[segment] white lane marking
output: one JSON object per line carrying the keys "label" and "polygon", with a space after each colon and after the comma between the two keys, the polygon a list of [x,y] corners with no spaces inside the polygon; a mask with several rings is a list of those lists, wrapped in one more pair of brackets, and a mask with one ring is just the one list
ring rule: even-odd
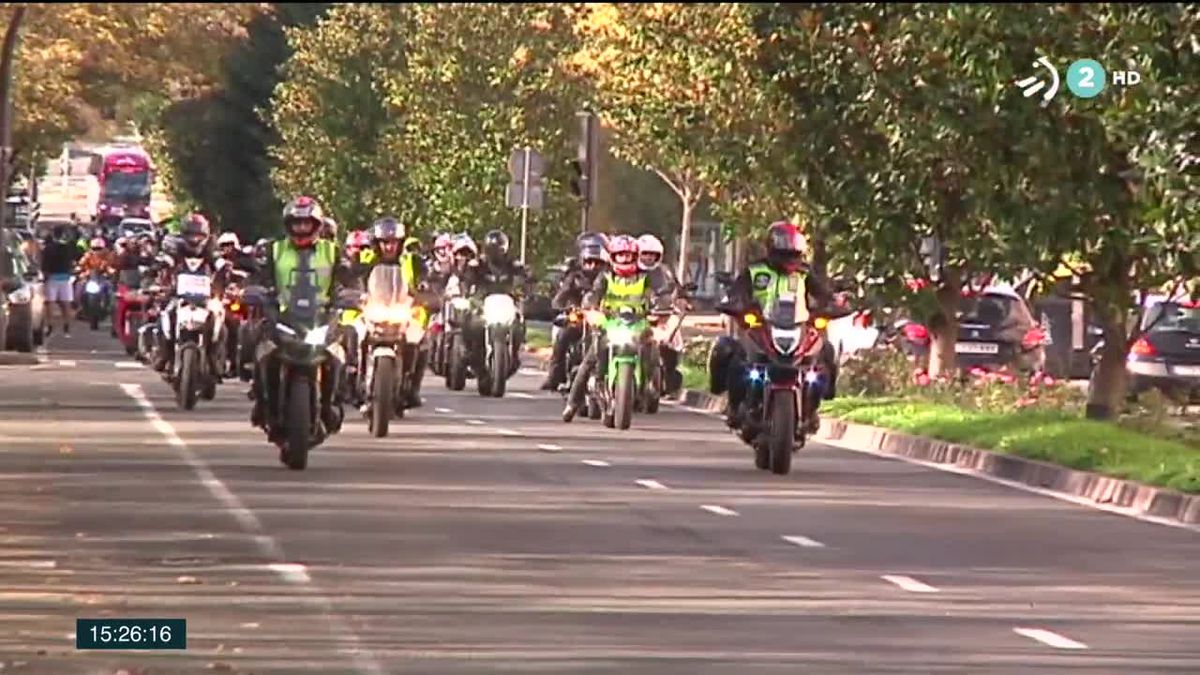
{"label": "white lane marking", "polygon": [[527,393],[521,392],[514,392],[509,395],[515,398],[522,399],[531,400],[536,398],[535,396]]}
{"label": "white lane marking", "polygon": [[521,432],[509,429],[502,428],[497,430],[497,434],[508,437],[520,437],[524,435]]}
{"label": "white lane marking", "polygon": [[937,593],[938,589],[929,585],[907,576],[899,575],[883,575],[881,578],[893,584],[906,591],[917,593]]}
{"label": "white lane marking", "polygon": [[437,413],[442,414],[452,414],[454,411],[451,409],[442,407],[438,407],[433,410]]}
{"label": "white lane marking", "polygon": [[648,489],[659,490],[667,490],[668,488],[657,480],[649,479],[639,479],[634,482],[640,486]]}
{"label": "white lane marking", "polygon": [[305,565],[293,563],[274,563],[268,565],[268,568],[277,573],[285,580],[295,583],[310,583],[312,578],[308,575]]}
{"label": "white lane marking", "polygon": [[0,567],[11,568],[53,569],[57,569],[57,562],[53,560],[0,560]]}
{"label": "white lane marking", "polygon": [[702,509],[716,515],[727,516],[735,516],[739,515],[736,511],[717,505],[700,505]]}
{"label": "white lane marking", "polygon": [[519,369],[519,373],[523,375],[539,376],[544,374],[543,371],[526,368]]}
{"label": "white lane marking", "polygon": [[133,361],[124,361],[120,362],[114,362],[114,367],[121,369],[139,369],[145,367],[141,363]]}
{"label": "white lane marking", "polygon": [[76,367],[77,363],[73,360],[60,360],[58,363],[59,366],[64,367]]}
{"label": "white lane marking", "polygon": [[241,623],[239,627],[252,629],[259,628],[260,624],[256,622]]}
{"label": "white lane marking", "polygon": [[1013,629],[1015,633],[1053,647],[1061,649],[1073,649],[1077,650],[1088,649],[1087,645],[1068,638],[1048,630],[1033,628],[1022,628],[1018,627]]}
{"label": "white lane marking", "polygon": [[483,420],[475,419],[470,419],[466,420],[467,425],[477,426],[481,426],[486,424]]}
{"label": "white lane marking", "polygon": [[608,462],[603,460],[583,459],[585,460],[581,460],[584,464],[595,467],[609,467],[612,465]]}
{"label": "white lane marking", "polygon": [[563,450],[563,447],[558,445],[552,444],[539,444],[537,449],[547,452],[559,452]]}
{"label": "white lane marking", "polygon": [[[260,520],[213,472],[207,464],[189,449],[170,424],[162,418],[146,396],[140,385],[124,383],[120,385],[123,391],[136,402],[149,422],[166,440],[169,445],[177,448],[182,458],[217,501],[223,505],[254,540],[262,555],[278,560],[286,560],[286,556],[277,541],[266,533]],[[303,583],[292,567],[292,571],[286,574],[279,572],[285,581],[301,584],[301,588],[318,594],[315,600],[322,609],[333,630],[349,648],[357,668],[372,675],[384,675],[384,669],[365,648],[361,641],[335,613],[328,597],[320,593],[305,572]]]}
{"label": "white lane marking", "polygon": [[783,535],[782,539],[797,546],[809,548],[824,548],[825,544],[810,538],[798,535]]}
{"label": "white lane marking", "polygon": [[[1132,508],[1094,502],[1086,498],[1059,492],[979,472],[973,469],[927,461],[874,450],[856,447],[835,439],[813,438],[817,442],[835,448],[874,456],[879,458],[895,460],[930,469],[974,478],[1011,488],[1064,502],[1131,518],[1144,522],[1187,530],[1200,533],[1200,524],[1185,523],[1157,516],[1135,512]],[[725,417],[722,413],[703,410],[677,401],[664,401],[663,403],[697,415],[719,419]]]}

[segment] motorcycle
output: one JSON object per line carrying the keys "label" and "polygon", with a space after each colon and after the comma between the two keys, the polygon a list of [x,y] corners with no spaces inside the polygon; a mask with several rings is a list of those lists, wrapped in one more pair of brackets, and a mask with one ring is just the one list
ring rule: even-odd
{"label": "motorcycle", "polygon": [[[118,308],[123,308],[125,312],[114,311],[113,325],[116,336],[122,344],[127,355],[133,357],[138,353],[139,337],[138,330],[145,320],[148,308],[148,296],[143,289],[142,279],[148,269],[145,265],[137,268],[123,271],[121,282],[118,287]],[[118,314],[122,317],[118,322],[117,318]]]}
{"label": "motorcycle", "polygon": [[141,291],[145,298],[144,303],[144,313],[139,324],[131,324],[136,332],[136,345],[135,358],[146,364],[154,364],[160,339],[159,330],[160,316],[164,308],[165,300],[164,287],[156,283],[152,282],[142,286]]}
{"label": "motorcycle", "polygon": [[243,294],[244,301],[262,309],[265,319],[263,323],[264,337],[257,345],[254,356],[257,372],[265,377],[270,359],[278,359],[275,405],[267,411],[264,428],[272,442],[280,448],[280,460],[291,470],[302,470],[307,467],[309,451],[340,430],[344,416],[339,392],[346,355],[340,340],[340,311],[360,308],[361,293],[345,290],[333,304],[332,311],[319,303],[317,289],[310,275],[300,276],[300,282],[292,290],[292,303],[283,313],[261,287],[248,287]]}
{"label": "motorcycle", "polygon": [[[242,377],[242,364],[239,355],[241,351],[239,346],[244,335],[243,325],[249,320],[249,308],[242,300],[242,286],[250,273],[243,270],[233,270],[230,279],[223,292],[222,303],[225,318],[223,332],[225,347],[223,355],[222,372],[229,377]],[[218,261],[219,269],[224,268],[223,261]]]}
{"label": "motorcycle", "polygon": [[484,298],[482,310],[483,328],[483,340],[477,353],[477,366],[475,370],[479,394],[499,398],[504,396],[508,379],[517,371],[517,353],[520,347],[520,318],[515,299],[507,294],[489,294]]}
{"label": "motorcycle", "polygon": [[737,412],[740,438],[754,449],[756,467],[782,475],[790,472],[793,453],[806,444],[806,429],[811,422],[827,377],[819,357],[824,343],[823,333],[830,320],[841,316],[815,316],[786,297],[776,303],[769,318],[755,310],[742,313],[720,305],[718,311],[739,320],[746,329],[741,342],[748,355],[747,366],[748,391]]}
{"label": "motorcycle", "polygon": [[367,326],[366,337],[362,345],[362,388],[367,402],[364,408],[372,435],[376,437],[386,437],[391,418],[402,418],[407,407],[413,383],[417,353],[424,335],[425,310],[415,304],[404,283],[401,268],[395,265],[376,265],[367,281],[367,302],[363,314]]}
{"label": "motorcycle", "polygon": [[111,313],[111,300],[110,283],[106,276],[100,271],[92,271],[84,282],[82,293],[80,297],[80,304],[83,316],[87,321],[91,330],[98,330],[101,319]]}
{"label": "motorcycle", "polygon": [[169,315],[173,313],[175,353],[173,368],[167,377],[175,390],[177,403],[184,411],[193,409],[199,396],[206,400],[214,399],[218,380],[218,366],[213,355],[221,345],[224,325],[224,312],[221,300],[212,297],[212,279],[207,273],[198,271],[203,261],[199,258],[186,258],[185,262],[189,271],[182,271],[176,275],[175,300],[172,312],[162,313],[160,331],[165,336],[171,329]]}
{"label": "motorcycle", "polygon": [[[623,307],[611,316],[596,310],[587,312],[587,320],[592,328],[592,341],[600,340],[599,347],[604,350],[606,367],[603,372],[593,367],[585,380],[582,371],[577,370],[568,396],[575,401],[588,400],[589,417],[598,409],[604,425],[609,428],[628,429],[631,425],[636,398],[645,378],[643,357],[649,325],[645,316],[633,308]],[[575,413],[564,413],[563,422],[571,422]]]}
{"label": "motorcycle", "polygon": [[443,363],[444,377],[447,389],[454,391],[462,391],[465,387],[468,371],[469,352],[466,342],[465,331],[472,317],[472,303],[468,298],[461,296],[454,296],[447,302],[445,308],[446,318],[442,334]]}

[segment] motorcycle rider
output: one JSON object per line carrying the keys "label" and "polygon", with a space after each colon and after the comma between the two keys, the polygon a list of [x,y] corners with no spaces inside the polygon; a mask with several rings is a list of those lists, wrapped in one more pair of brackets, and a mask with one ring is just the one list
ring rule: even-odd
{"label": "motorcycle rider", "polygon": [[[512,259],[509,253],[510,240],[504,232],[494,229],[485,234],[482,253],[478,259],[468,264],[463,275],[469,294],[481,299],[491,294],[510,294],[519,305],[531,280],[523,264]],[[524,343],[524,321],[518,321],[515,327],[515,344],[518,350]],[[515,356],[514,365],[519,364],[519,356]]]}
{"label": "motorcycle rider", "polygon": [[[376,221],[371,231],[372,241],[371,254],[365,264],[360,257],[359,272],[364,284],[369,280],[372,269],[379,264],[400,266],[403,280],[414,303],[432,312],[437,304],[437,298],[427,291],[425,281],[426,274],[425,265],[420,253],[405,249],[405,245],[416,238],[406,236],[406,227],[394,217],[387,216]],[[408,408],[421,407],[420,389],[427,362],[427,351],[423,348],[417,352],[413,370],[413,388],[409,393]]]}
{"label": "motorcycle rider", "polygon": [[[608,240],[609,269],[597,275],[591,290],[585,295],[583,306],[587,309],[599,309],[607,314],[629,306],[645,316],[653,306],[662,306],[664,300],[656,296],[647,275],[638,265],[638,241],[630,235],[618,235]],[[602,345],[592,344],[576,376],[576,382],[586,381],[594,368],[603,374],[607,367],[607,354]],[[569,396],[562,418],[569,421],[578,411],[578,400],[573,396]]]}
{"label": "motorcycle rider", "polygon": [[[607,251],[593,239],[581,247],[578,256],[571,261],[551,302],[552,308],[560,313],[582,305],[584,297],[595,285],[597,277],[607,270],[608,260]],[[554,344],[547,377],[540,387],[544,390],[553,391],[566,382],[567,375],[566,358],[571,347],[582,338],[582,329],[576,326],[566,325],[559,331]]]}
{"label": "motorcycle rider", "polygon": [[[807,240],[797,225],[788,221],[777,221],[769,226],[765,237],[766,257],[750,264],[739,272],[729,290],[724,304],[737,314],[758,309],[764,316],[768,316],[782,293],[795,293],[797,300],[803,300],[809,310],[830,306],[833,297],[824,278],[811,272],[807,261],[808,249]],[[741,344],[733,338],[725,336],[717,340],[710,357],[710,378],[724,378],[727,399],[726,422],[731,429],[739,427],[738,408],[746,394],[746,355]],[[819,426],[819,418],[816,412],[821,399],[817,396],[807,431],[812,434]],[[835,370],[830,372],[830,388],[836,375]]]}
{"label": "motorcycle rider", "polygon": [[336,244],[338,243],[338,223],[331,217],[326,216],[322,219],[322,223],[320,231],[320,238],[326,240],[333,242]]}
{"label": "motorcycle rider", "polygon": [[[351,264],[342,255],[333,241],[320,237],[320,231],[325,223],[321,206],[312,197],[300,196],[289,202],[283,210],[284,237],[273,241],[266,247],[264,264],[260,266],[255,281],[275,293],[280,311],[287,311],[291,297],[291,286],[295,281],[297,269],[307,267],[315,272],[319,303],[331,303],[339,287],[360,288]],[[267,423],[267,410],[275,410],[279,395],[278,391],[280,362],[277,353],[270,353],[254,369],[251,393],[254,404],[251,414],[251,425],[261,427]],[[340,411],[322,410],[323,420],[330,429],[337,429],[341,420]],[[266,333],[260,325],[253,333],[254,344],[261,343]],[[283,430],[280,425],[273,425],[270,441],[277,442]],[[338,383],[343,374],[332,373],[332,383]],[[335,395],[334,404],[341,406]]]}
{"label": "motorcycle rider", "polygon": [[[685,311],[690,308],[690,304],[684,296],[683,290],[670,268],[662,263],[664,255],[664,246],[660,239],[653,234],[645,233],[638,238],[639,254],[639,268],[649,276],[650,283],[656,297],[670,297],[675,308],[680,311]],[[678,368],[680,354],[675,345],[664,343],[659,345],[661,358],[665,373],[665,394],[675,394],[682,386],[683,377]]]}
{"label": "motorcycle rider", "polygon": [[347,259],[353,262],[358,262],[361,252],[370,246],[372,241],[370,232],[366,230],[355,230],[348,233],[344,249],[344,252]]}
{"label": "motorcycle rider", "polygon": [[[198,213],[191,213],[180,222],[178,234],[169,236],[164,239],[159,261],[164,278],[166,288],[174,288],[177,274],[205,274],[214,279],[217,271],[215,249],[211,235],[211,225],[206,217]],[[173,297],[166,308],[168,326],[165,334],[160,335],[160,352],[155,362],[156,371],[173,373],[175,349],[175,307],[178,301]],[[215,355],[218,345],[210,345],[211,352],[205,356],[216,366]],[[200,259],[199,265],[194,268],[188,266],[187,259]],[[219,375],[222,369],[214,367],[213,372]]]}

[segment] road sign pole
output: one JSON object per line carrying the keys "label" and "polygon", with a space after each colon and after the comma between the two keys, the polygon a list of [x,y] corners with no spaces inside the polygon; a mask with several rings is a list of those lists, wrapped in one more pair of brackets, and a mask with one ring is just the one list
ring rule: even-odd
{"label": "road sign pole", "polygon": [[520,260],[523,266],[526,262],[528,217],[529,205],[531,153],[531,148],[527,145],[524,149],[523,186],[522,194],[521,239],[521,255]]}

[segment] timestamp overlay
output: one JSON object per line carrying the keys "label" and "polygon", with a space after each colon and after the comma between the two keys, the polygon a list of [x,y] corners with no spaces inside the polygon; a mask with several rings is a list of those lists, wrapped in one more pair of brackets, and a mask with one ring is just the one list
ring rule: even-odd
{"label": "timestamp overlay", "polygon": [[186,619],[145,618],[141,619],[102,618],[92,619],[79,617],[76,621],[75,637],[77,650],[186,650]]}

